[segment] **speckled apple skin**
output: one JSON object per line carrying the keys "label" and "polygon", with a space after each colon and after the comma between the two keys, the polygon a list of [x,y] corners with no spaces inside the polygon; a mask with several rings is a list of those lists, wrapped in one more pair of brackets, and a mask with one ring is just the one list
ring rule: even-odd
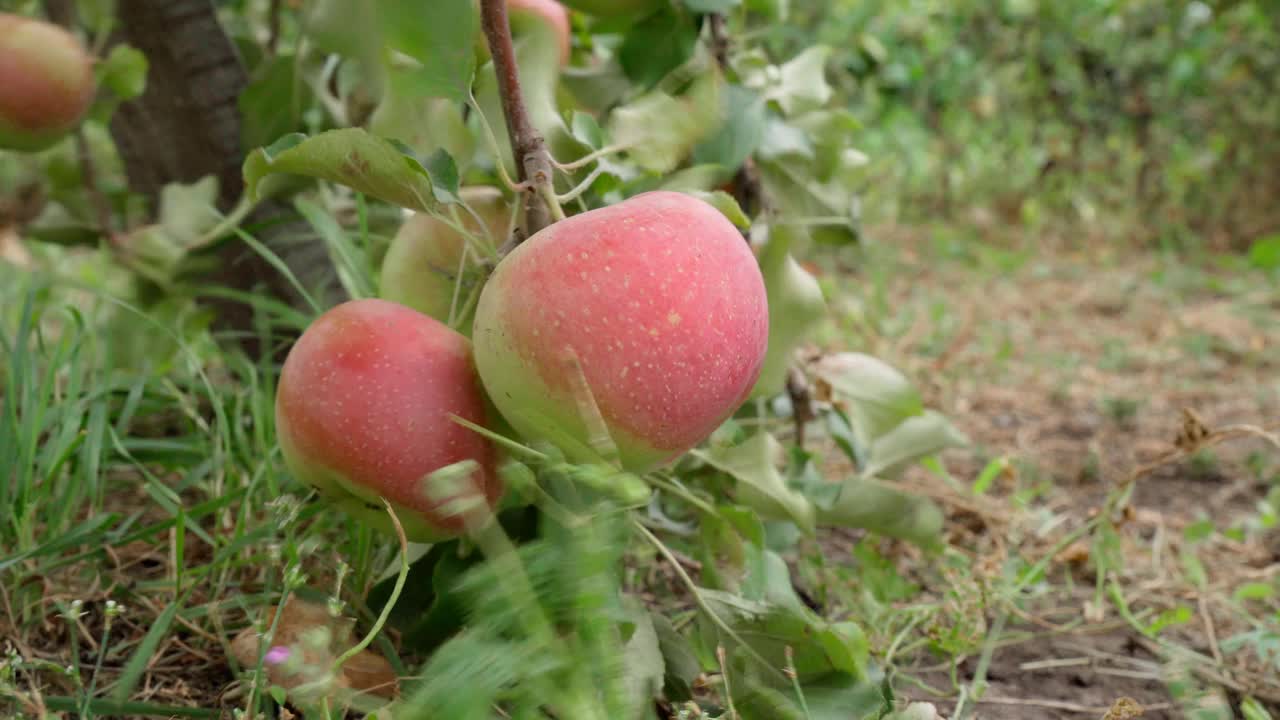
{"label": "speckled apple skin", "polygon": [[488,417],[484,394],[476,374],[469,340],[446,326],[403,305],[379,299],[363,299],[340,304],[318,317],[293,346],[282,368],[275,405],[277,433],[287,465],[297,478],[314,486],[363,519],[386,531],[391,527],[379,497],[390,500],[411,539],[426,542],[460,534],[465,528],[464,517],[442,513],[443,499],[430,499],[421,482],[432,471],[470,458],[480,467],[463,485],[462,497],[479,498],[482,493],[491,509],[502,495],[492,445],[478,434],[450,420],[451,413],[482,426]]}
{"label": "speckled apple skin", "polygon": [[91,105],[96,91],[92,58],[77,38],[57,25],[40,20],[0,12],[0,147],[23,151],[36,151],[49,147],[79,124]]}
{"label": "speckled apple skin", "polygon": [[714,207],[689,195],[658,190],[566,219],[536,233],[500,262],[479,299],[473,337],[478,371],[493,403],[521,435],[552,441],[573,457],[592,459],[587,430],[574,395],[574,357],[627,468],[640,473],[665,464],[701,442],[742,404],[759,376],[767,348],[768,310],[765,288],[757,261],[737,229]]}

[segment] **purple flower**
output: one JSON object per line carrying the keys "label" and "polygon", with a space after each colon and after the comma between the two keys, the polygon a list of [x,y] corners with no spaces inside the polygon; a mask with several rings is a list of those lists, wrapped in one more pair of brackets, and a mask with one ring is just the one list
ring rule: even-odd
{"label": "purple flower", "polygon": [[286,661],[289,657],[291,653],[290,649],[286,646],[274,646],[265,654],[264,662],[269,665],[278,665]]}

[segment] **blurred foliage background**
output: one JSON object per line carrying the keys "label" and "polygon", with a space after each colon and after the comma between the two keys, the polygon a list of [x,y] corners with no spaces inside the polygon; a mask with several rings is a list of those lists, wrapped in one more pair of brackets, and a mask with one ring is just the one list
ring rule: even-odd
{"label": "blurred foliage background", "polygon": [[968,220],[995,231],[1020,226],[1048,240],[1072,243],[1098,237],[1173,248],[1205,245],[1239,250],[1280,228],[1280,4],[1270,0],[1071,0],[802,0],[792,4],[790,21],[760,30],[783,57],[816,40],[833,48],[831,76],[862,124],[860,146],[871,160],[864,206],[869,220],[914,222],[924,219]]}

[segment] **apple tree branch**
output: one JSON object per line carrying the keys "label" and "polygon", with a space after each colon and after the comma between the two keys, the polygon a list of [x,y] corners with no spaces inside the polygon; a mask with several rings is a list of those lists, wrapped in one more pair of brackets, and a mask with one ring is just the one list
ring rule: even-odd
{"label": "apple tree branch", "polygon": [[508,18],[506,0],[481,0],[482,26],[493,61],[498,83],[498,87],[519,179],[525,186],[525,202],[526,224],[524,238],[529,236],[563,216],[552,185],[553,175],[551,158],[544,138],[531,122],[523,99]]}

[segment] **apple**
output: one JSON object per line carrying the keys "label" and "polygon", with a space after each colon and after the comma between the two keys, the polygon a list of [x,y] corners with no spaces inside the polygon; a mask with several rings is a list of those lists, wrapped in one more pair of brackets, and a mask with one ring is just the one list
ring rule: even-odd
{"label": "apple", "polygon": [[563,4],[573,9],[595,16],[605,18],[613,18],[635,16],[646,14],[656,10],[664,4],[667,0],[563,0]]}
{"label": "apple", "polygon": [[52,23],[7,13],[0,13],[0,148],[29,152],[39,151],[50,147],[77,127],[89,110],[96,92],[92,56],[74,35]]}
{"label": "apple", "polygon": [[580,402],[593,399],[624,468],[640,473],[670,462],[705,439],[743,403],[757,380],[766,354],[769,318],[766,291],[757,260],[735,226],[709,204],[688,194],[656,190],[560,221],[536,233],[501,260],[480,296],[474,326],[475,359],[482,381],[497,409],[521,436],[549,441],[580,462],[598,460]]}
{"label": "apple", "polygon": [[[389,533],[393,526],[379,498],[390,501],[410,540],[431,542],[463,533],[469,520],[494,507],[503,491],[495,466],[495,451],[486,438],[450,420],[451,413],[479,425],[486,422],[489,410],[475,370],[470,342],[464,336],[406,306],[380,299],[360,299],[339,304],[319,316],[294,344],[284,362],[277,389],[275,420],[282,453],[290,472],[369,525]],[[440,477],[424,482],[433,471],[467,460],[475,461],[474,473],[455,479],[457,485],[449,488]],[[454,512],[444,505],[457,501],[474,505],[467,513]]]}
{"label": "apple", "polygon": [[[473,253],[464,261],[468,238],[438,217],[429,213],[416,213],[403,224],[393,239],[381,266],[380,295],[384,298],[410,307],[456,329],[469,336],[475,299],[485,275],[478,255]],[[501,192],[493,187],[468,187],[461,190],[461,198],[484,222],[483,228],[465,211],[459,211],[462,226],[484,247],[496,249],[506,240],[511,212],[510,206]]]}

